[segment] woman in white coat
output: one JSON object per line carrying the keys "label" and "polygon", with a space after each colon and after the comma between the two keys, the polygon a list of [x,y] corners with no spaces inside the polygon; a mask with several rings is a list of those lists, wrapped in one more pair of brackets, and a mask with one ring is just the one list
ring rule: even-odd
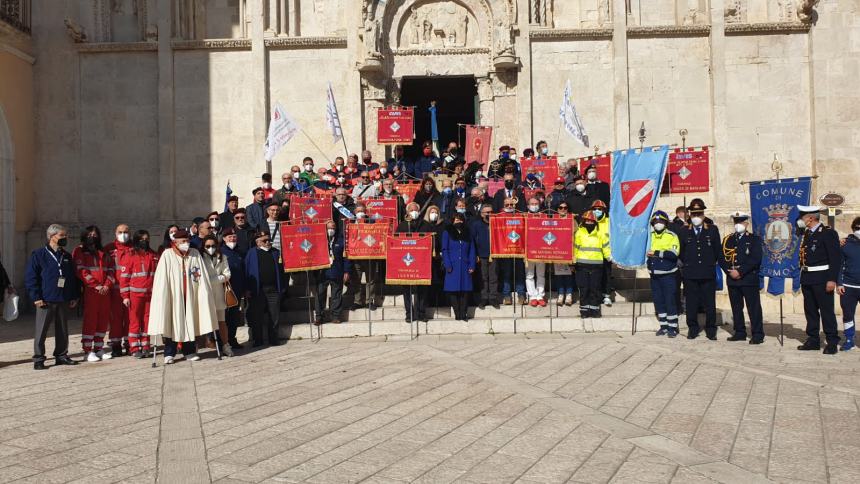
{"label": "woman in white coat", "polygon": [[233,356],[232,349],[227,340],[228,336],[226,321],[226,285],[230,279],[231,275],[227,258],[223,256],[218,248],[219,244],[216,237],[212,235],[208,235],[203,240],[203,259],[211,282],[213,295],[215,300],[215,305],[218,324],[218,337],[215,344],[221,344],[222,352],[225,356]]}

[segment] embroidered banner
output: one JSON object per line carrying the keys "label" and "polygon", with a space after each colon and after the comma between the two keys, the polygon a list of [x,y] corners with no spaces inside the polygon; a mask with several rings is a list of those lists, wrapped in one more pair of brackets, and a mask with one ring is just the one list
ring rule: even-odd
{"label": "embroidered banner", "polygon": [[291,199],[289,216],[291,221],[320,222],[324,222],[332,218],[332,205],[331,198],[323,198],[315,196],[294,196]]}
{"label": "embroidered banner", "polygon": [[334,194],[335,189],[324,189],[316,187],[313,187],[314,193],[315,196],[319,198],[332,198]]}
{"label": "embroidered banner", "polygon": [[527,216],[525,220],[526,224],[526,251],[525,258],[530,262],[573,263],[573,242],[574,226],[572,217],[556,218],[550,218],[544,215],[536,215],[534,216]]}
{"label": "embroidered banner", "polygon": [[546,193],[545,189],[541,188],[537,188],[531,189],[523,187],[523,192],[526,203],[531,199],[529,198],[536,197],[537,193],[542,193],[545,195]]}
{"label": "embroidered banner", "polygon": [[386,237],[387,252],[386,261],[386,284],[399,285],[431,285],[432,274],[433,234],[394,234]]}
{"label": "embroidered banner", "polygon": [[578,163],[580,174],[585,178],[585,172],[590,165],[596,164],[597,168],[597,174],[598,180],[605,182],[611,185],[611,154],[607,153],[602,155],[585,157],[579,159]]}
{"label": "embroidered banner", "polygon": [[421,180],[412,180],[410,181],[400,181],[396,182],[395,188],[403,197],[405,203],[410,203],[414,198],[416,193],[420,190],[421,186]]}
{"label": "embroidered banner", "polygon": [[386,237],[392,232],[391,228],[391,224],[384,220],[378,223],[363,223],[349,222],[346,226],[346,258],[351,259],[361,260],[370,259],[386,259]]}
{"label": "embroidered banner", "polygon": [[490,216],[490,258],[522,258],[525,254],[525,217],[520,215],[506,215],[498,214]]}
{"label": "embroidered banner", "polygon": [[504,179],[497,179],[495,180],[488,180],[488,186],[487,195],[492,198],[498,190],[504,189]]}
{"label": "embroidered banner", "polygon": [[709,192],[709,152],[708,147],[699,148],[675,149],[669,155],[667,174],[663,184],[662,194],[670,194]]}
{"label": "embroidered banner", "polygon": [[396,198],[388,199],[374,197],[374,198],[363,199],[369,216],[372,220],[390,219],[398,220],[400,219],[398,211],[398,201]]}
{"label": "embroidered banner", "polygon": [[493,127],[485,126],[465,125],[466,136],[465,159],[467,165],[473,162],[477,162],[482,165],[486,165],[489,161],[489,157]]}
{"label": "embroidered banner", "polygon": [[414,111],[412,107],[406,108],[378,109],[377,113],[378,131],[378,144],[409,145],[413,144],[414,134]]}
{"label": "embroidered banner", "polygon": [[325,223],[299,223],[297,224],[281,224],[281,235],[282,257],[285,272],[294,272],[329,268],[331,264]]}
{"label": "embroidered banner", "polygon": [[520,158],[521,172],[523,182],[529,173],[534,173],[544,185],[552,185],[559,174],[558,159],[553,157],[539,159],[537,158]]}

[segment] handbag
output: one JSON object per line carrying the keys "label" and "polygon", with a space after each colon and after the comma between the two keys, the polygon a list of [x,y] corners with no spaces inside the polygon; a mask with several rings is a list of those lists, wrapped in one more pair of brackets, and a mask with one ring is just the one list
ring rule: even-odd
{"label": "handbag", "polygon": [[239,300],[232,288],[229,282],[225,282],[225,299],[226,307],[229,308],[235,307],[239,305]]}
{"label": "handbag", "polygon": [[15,321],[18,317],[19,313],[18,306],[19,300],[19,296],[16,292],[11,294],[7,294],[4,305],[3,310],[3,319],[8,322]]}

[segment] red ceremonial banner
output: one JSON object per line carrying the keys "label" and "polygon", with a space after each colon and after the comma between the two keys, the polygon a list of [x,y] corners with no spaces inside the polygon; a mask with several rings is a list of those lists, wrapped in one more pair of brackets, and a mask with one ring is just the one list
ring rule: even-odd
{"label": "red ceremonial banner", "polygon": [[554,181],[558,176],[559,172],[558,160],[557,157],[541,158],[520,158],[521,172],[522,180],[525,181],[526,176],[531,172],[535,173],[544,185],[553,185]]}
{"label": "red ceremonial banner", "polygon": [[387,236],[386,277],[386,284],[401,285],[431,285],[432,274],[433,234],[396,234]]}
{"label": "red ceremonial banner", "polygon": [[546,194],[546,190],[541,188],[537,188],[533,189],[523,188],[523,191],[526,203],[528,203],[529,199],[536,195],[539,192]]}
{"label": "red ceremonial banner", "polygon": [[574,259],[573,246],[574,225],[572,217],[558,218],[550,218],[544,215],[526,216],[526,253],[525,257],[529,262],[572,263]]}
{"label": "red ceremonial banner", "polygon": [[465,125],[466,137],[466,144],[465,159],[467,165],[476,161],[482,165],[486,165],[489,161],[489,157],[493,128],[486,126]]}
{"label": "red ceremonial banner", "polygon": [[281,236],[282,258],[285,272],[294,272],[329,268],[331,264],[328,248],[328,243],[325,223],[303,223],[299,224],[281,224]]}
{"label": "red ceremonial banner", "polygon": [[495,193],[504,188],[504,179],[498,179],[496,180],[488,180],[488,186],[487,195],[491,198],[495,196]]}
{"label": "red ceremonial banner", "polygon": [[315,196],[321,198],[332,198],[334,194],[334,189],[325,190],[317,187],[313,187]]}
{"label": "red ceremonial banner", "polygon": [[371,219],[380,220],[385,218],[390,219],[399,220],[398,205],[398,200],[395,198],[391,199],[377,198],[368,198],[363,200],[367,209],[368,215]]}
{"label": "red ceremonial banner", "polygon": [[522,258],[525,254],[525,217],[521,215],[503,215],[499,214],[490,216],[490,258]]}
{"label": "red ceremonial banner", "polygon": [[597,164],[597,174],[598,180],[611,184],[611,154],[607,153],[602,155],[585,157],[579,159],[578,164],[580,173],[584,178],[586,169],[592,164]]}
{"label": "red ceremonial banner", "polygon": [[663,184],[661,193],[665,194],[709,192],[709,152],[708,147],[697,148],[677,149],[670,152],[666,177]]}
{"label": "red ceremonial banner", "polygon": [[357,223],[353,221],[346,224],[346,257],[349,259],[364,260],[373,259],[386,259],[386,238],[392,231],[392,224],[388,223],[384,221],[379,223]]}
{"label": "red ceremonial banner", "polygon": [[332,218],[332,201],[330,197],[324,198],[313,196],[294,196],[291,199],[289,216],[291,221],[320,222],[324,222]]}
{"label": "red ceremonial banner", "polygon": [[377,110],[378,140],[378,144],[411,145],[413,142],[414,112],[413,108],[397,108],[387,109],[383,108]]}
{"label": "red ceremonial banner", "polygon": [[395,187],[398,193],[402,195],[406,204],[410,203],[414,198],[417,193],[421,187],[421,180],[410,180],[408,181],[400,181],[396,182]]}

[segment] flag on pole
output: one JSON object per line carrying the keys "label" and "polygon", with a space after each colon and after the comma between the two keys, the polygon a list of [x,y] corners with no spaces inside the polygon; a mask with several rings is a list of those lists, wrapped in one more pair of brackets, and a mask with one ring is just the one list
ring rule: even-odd
{"label": "flag on pole", "polygon": [[278,102],[273,106],[267,139],[264,146],[265,152],[265,159],[270,162],[278,152],[300,131],[300,127],[296,122],[284,109]]}
{"label": "flag on pole", "polygon": [[333,138],[333,143],[339,141],[343,136],[341,124],[335,100],[331,83],[329,81],[328,88],[328,100],[326,114],[326,121]]}
{"label": "flag on pole", "polygon": [[570,80],[568,79],[564,92],[563,102],[560,111],[560,117],[566,131],[573,137],[586,147],[589,147],[589,141],[588,136],[580,118],[577,113],[575,106],[572,101],[571,88]]}
{"label": "flag on pole", "polygon": [[229,200],[232,194],[233,193],[230,185],[230,181],[228,180],[225,193],[225,197],[224,212],[228,212],[229,211],[228,206]]}
{"label": "flag on pole", "polygon": [[436,102],[432,100],[431,105],[428,109],[430,114],[431,134],[431,138],[434,152],[436,156],[440,156],[440,151],[438,142],[439,138],[438,132],[437,117],[437,111]]}

